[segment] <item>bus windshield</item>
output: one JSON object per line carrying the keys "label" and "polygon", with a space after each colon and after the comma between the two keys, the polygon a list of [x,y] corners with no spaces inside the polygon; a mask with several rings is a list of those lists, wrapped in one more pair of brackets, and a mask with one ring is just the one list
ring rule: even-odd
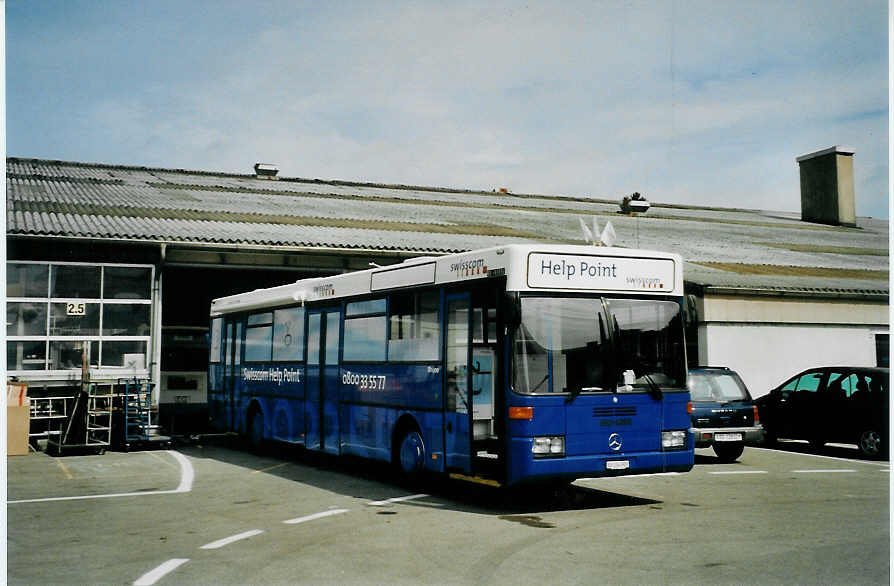
{"label": "bus windshield", "polygon": [[521,301],[521,321],[514,337],[514,356],[513,385],[516,392],[529,394],[646,391],[662,389],[683,389],[685,385],[685,363],[681,309],[677,302],[654,299],[523,297]]}

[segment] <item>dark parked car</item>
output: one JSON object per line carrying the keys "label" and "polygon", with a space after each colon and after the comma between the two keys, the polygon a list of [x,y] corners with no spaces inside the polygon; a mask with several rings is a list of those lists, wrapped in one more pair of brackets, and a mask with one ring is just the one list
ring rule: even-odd
{"label": "dark parked car", "polygon": [[712,447],[719,459],[725,462],[735,461],[742,453],[746,443],[757,443],[763,440],[763,429],[760,424],[757,411],[747,388],[736,372],[724,367],[700,367],[689,370],[688,383],[693,409],[691,418],[696,447]]}
{"label": "dark parked car", "polygon": [[887,455],[889,431],[888,387],[889,368],[836,366],[809,369],[796,375],[756,400],[768,442],[780,438],[805,439],[818,448],[829,442],[856,443],[864,456],[873,458]]}

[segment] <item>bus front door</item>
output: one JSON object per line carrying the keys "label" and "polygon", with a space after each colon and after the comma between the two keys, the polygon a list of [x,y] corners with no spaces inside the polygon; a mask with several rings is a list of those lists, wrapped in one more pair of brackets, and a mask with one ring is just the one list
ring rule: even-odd
{"label": "bus front door", "polygon": [[446,300],[445,357],[445,371],[446,375],[444,428],[445,438],[445,464],[448,469],[459,470],[467,473],[471,472],[471,439],[472,431],[471,420],[473,411],[471,387],[470,355],[471,351],[471,328],[470,295],[466,294],[448,295]]}
{"label": "bus front door", "polygon": [[339,404],[339,349],[341,313],[339,309],[321,309],[308,312],[307,371],[305,414],[305,446],[309,449],[313,449],[335,454],[340,453],[340,436],[338,410]]}

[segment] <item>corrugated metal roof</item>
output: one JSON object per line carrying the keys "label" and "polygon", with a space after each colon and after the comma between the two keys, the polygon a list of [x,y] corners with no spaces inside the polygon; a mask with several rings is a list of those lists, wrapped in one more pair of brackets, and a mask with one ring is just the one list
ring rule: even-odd
{"label": "corrugated metal roof", "polygon": [[[7,233],[11,236],[45,236],[292,248],[327,248],[446,253],[515,242],[581,242],[580,217],[589,225],[594,216],[601,227],[611,220],[621,246],[678,252],[686,259],[686,280],[699,285],[729,288],[888,295],[888,221],[858,217],[858,228],[835,227],[801,222],[798,214],[751,210],[664,205],[654,201],[647,215],[635,216],[620,215],[617,202],[584,197],[518,194],[286,178],[276,181],[258,179],[250,175],[15,158],[7,158]],[[758,265],[798,268],[756,271]]]}

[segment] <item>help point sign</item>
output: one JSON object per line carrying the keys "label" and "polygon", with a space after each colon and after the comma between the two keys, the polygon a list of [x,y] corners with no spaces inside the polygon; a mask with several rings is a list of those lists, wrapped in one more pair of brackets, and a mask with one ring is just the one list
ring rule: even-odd
{"label": "help point sign", "polygon": [[624,257],[593,255],[574,255],[539,253],[531,253],[528,258],[528,286],[534,288],[602,290],[646,292],[670,292],[674,289],[675,263],[672,259]]}

